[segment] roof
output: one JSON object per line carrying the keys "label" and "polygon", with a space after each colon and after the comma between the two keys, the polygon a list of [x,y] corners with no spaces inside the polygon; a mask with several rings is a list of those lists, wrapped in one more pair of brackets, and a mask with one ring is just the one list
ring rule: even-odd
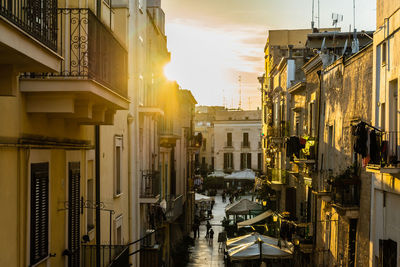
{"label": "roof", "polygon": [[251,201],[247,199],[241,199],[241,200],[232,204],[227,206],[225,209],[226,216],[227,215],[247,215],[253,210],[262,210],[262,206],[259,204],[255,202]]}

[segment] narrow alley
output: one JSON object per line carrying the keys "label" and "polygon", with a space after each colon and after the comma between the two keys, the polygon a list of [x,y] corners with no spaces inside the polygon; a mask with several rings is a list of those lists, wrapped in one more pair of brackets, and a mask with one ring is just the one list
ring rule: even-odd
{"label": "narrow alley", "polygon": [[200,227],[200,238],[195,238],[195,246],[191,250],[190,261],[187,267],[193,267],[224,266],[224,256],[223,251],[218,251],[218,234],[223,231],[221,224],[221,222],[225,214],[225,208],[228,202],[224,203],[222,201],[221,195],[217,195],[215,198],[215,202],[213,210],[213,219],[210,220],[214,234],[213,242],[211,246],[208,244],[208,240],[205,238],[206,234],[206,221],[203,221]]}

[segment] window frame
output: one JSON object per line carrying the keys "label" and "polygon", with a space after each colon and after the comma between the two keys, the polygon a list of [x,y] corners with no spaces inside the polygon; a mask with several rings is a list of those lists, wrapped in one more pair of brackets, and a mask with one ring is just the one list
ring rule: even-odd
{"label": "window frame", "polygon": [[[118,135],[117,135],[115,136],[114,137],[114,187],[113,194],[114,192],[114,197],[118,197],[122,195],[123,194],[122,189],[122,165],[123,137]],[[118,156],[119,162],[119,167],[117,162],[118,146],[119,148],[119,158]]]}

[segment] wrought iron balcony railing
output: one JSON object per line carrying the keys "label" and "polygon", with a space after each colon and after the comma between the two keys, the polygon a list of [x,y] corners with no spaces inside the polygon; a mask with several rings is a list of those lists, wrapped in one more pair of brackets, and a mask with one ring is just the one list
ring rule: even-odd
{"label": "wrought iron balcony railing", "polygon": [[95,267],[99,266],[104,267],[115,267],[119,266],[122,267],[126,267],[130,266],[129,263],[129,247],[125,245],[100,245],[100,263],[98,266],[96,263],[96,245],[81,245],[81,266],[88,267]]}
{"label": "wrought iron balcony railing", "polygon": [[141,187],[140,196],[143,198],[152,198],[157,197],[160,193],[160,173],[156,171],[142,171],[142,176]]}
{"label": "wrought iron balcony railing", "polygon": [[0,0],[0,19],[2,18],[7,20],[52,50],[57,52],[57,10],[58,0],[44,0],[40,1],[26,0]]}
{"label": "wrought iron balcony railing", "polygon": [[166,216],[168,221],[171,222],[175,221],[182,213],[183,211],[183,197],[182,195],[176,196],[172,195],[168,195],[166,198],[167,205],[166,212]]}
{"label": "wrought iron balcony railing", "polygon": [[354,178],[352,179],[338,179],[333,181],[332,186],[332,201],[336,204],[342,207],[350,207],[359,206],[360,202],[360,180]]}
{"label": "wrought iron balcony railing", "polygon": [[233,148],[233,142],[225,142],[224,145],[225,148]]}
{"label": "wrought iron balcony railing", "polygon": [[84,8],[63,8],[58,10],[58,39],[57,46],[61,53],[64,59],[61,65],[61,70],[57,73],[30,73],[25,75],[25,77],[34,78],[67,78],[83,80],[92,80],[122,96],[127,97],[127,51],[114,36],[108,27],[102,23],[90,9]]}
{"label": "wrought iron balcony railing", "polygon": [[241,142],[241,147],[244,148],[250,148],[250,142]]}

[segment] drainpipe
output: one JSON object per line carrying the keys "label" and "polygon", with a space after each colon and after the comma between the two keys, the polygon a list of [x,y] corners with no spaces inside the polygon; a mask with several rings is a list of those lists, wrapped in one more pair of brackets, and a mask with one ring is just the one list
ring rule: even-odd
{"label": "drainpipe", "polygon": [[[96,178],[95,183],[95,187],[96,203],[100,203],[100,149],[100,127],[99,125],[95,125],[95,172]],[[96,205],[96,259],[96,267],[100,267],[100,252],[101,232],[100,211],[100,205]]]}
{"label": "drainpipe", "polygon": [[[321,98],[322,92],[321,94],[322,88],[322,79],[323,73],[322,75],[322,70],[317,71],[317,72],[319,80],[318,95],[318,108],[317,123],[316,121],[317,126],[316,128],[317,132],[316,134],[318,138],[317,144],[317,148],[315,160],[315,164],[317,172],[317,174],[319,169],[318,166],[319,153],[320,141],[319,143],[320,137],[320,128],[321,108],[321,104],[322,106],[321,100],[322,96]],[[314,197],[314,222],[313,243],[313,250],[315,253],[316,245],[317,224],[317,210],[318,210],[317,206],[318,202],[316,197]]]}

